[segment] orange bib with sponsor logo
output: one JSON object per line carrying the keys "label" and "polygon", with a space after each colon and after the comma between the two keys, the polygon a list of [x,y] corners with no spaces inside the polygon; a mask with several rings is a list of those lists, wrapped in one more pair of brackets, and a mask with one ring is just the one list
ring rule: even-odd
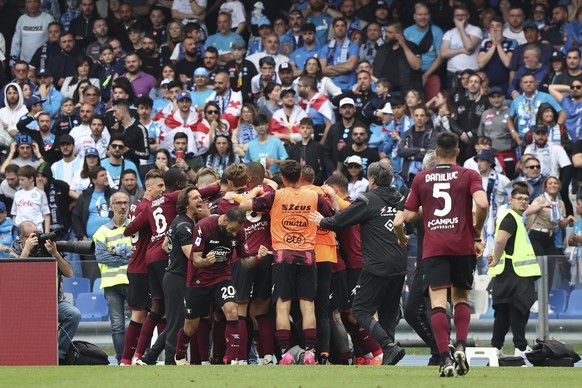
{"label": "orange bib with sponsor logo", "polygon": [[[337,259],[336,236],[335,232],[325,229],[317,227],[316,243],[315,247],[316,259],[317,262],[329,262],[336,263]],[[303,189],[315,192],[323,196],[331,206],[333,202],[321,187],[313,185],[302,186]]]}
{"label": "orange bib with sponsor logo", "polygon": [[270,211],[271,219],[271,229],[272,245],[274,250],[287,250],[308,251],[314,249],[317,231],[316,224],[309,222],[309,213],[317,211],[318,205],[318,196],[316,192],[289,187],[276,191],[273,204]]}

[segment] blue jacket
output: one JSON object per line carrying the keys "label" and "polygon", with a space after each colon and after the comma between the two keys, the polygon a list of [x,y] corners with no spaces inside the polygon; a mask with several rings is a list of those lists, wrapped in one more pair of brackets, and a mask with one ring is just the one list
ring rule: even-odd
{"label": "blue jacket", "polygon": [[[0,225],[0,244],[4,245],[5,247],[10,248],[12,244],[17,238],[17,228],[10,217],[6,217],[4,221]],[[7,252],[0,252],[0,258],[6,258],[9,256]]]}

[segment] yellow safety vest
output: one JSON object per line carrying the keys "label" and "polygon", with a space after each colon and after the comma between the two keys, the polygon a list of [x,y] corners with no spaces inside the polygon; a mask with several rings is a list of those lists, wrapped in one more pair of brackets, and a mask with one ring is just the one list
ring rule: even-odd
{"label": "yellow safety vest", "polygon": [[[96,245],[98,242],[106,244],[107,248],[113,247],[120,243],[124,242],[131,248],[131,236],[124,236],[123,233],[126,228],[125,225],[114,229],[110,228],[115,224],[111,221],[106,224],[101,226],[94,235],[93,239]],[[99,268],[102,276],[101,289],[121,284],[129,284],[127,273],[128,266],[127,264],[120,266],[110,266],[106,264],[99,264]]]}
{"label": "yellow safety vest", "polygon": [[541,276],[541,271],[535,253],[528,236],[523,220],[522,216],[510,208],[499,218],[496,226],[495,239],[498,236],[500,224],[507,214],[512,215],[516,221],[517,227],[515,236],[514,251],[512,255],[508,256],[504,250],[498,264],[488,270],[488,274],[493,277],[501,274],[504,270],[506,258],[511,259],[515,273],[521,277],[528,277]]}

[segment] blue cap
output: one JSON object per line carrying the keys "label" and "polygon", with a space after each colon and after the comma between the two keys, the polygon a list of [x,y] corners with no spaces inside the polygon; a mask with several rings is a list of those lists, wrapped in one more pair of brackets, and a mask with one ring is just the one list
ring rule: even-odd
{"label": "blue cap", "polygon": [[531,28],[536,30],[537,31],[539,29],[537,24],[534,22],[530,20],[528,20],[524,23],[523,30],[525,30],[527,28]]}
{"label": "blue cap", "polygon": [[485,160],[491,163],[491,167],[495,167],[495,157],[493,153],[489,150],[487,149],[482,149],[474,158],[474,159],[477,163],[478,160]]}
{"label": "blue cap", "polygon": [[29,136],[25,134],[21,133],[18,133],[16,137],[17,144],[19,145],[23,144],[32,145],[32,138]]}
{"label": "blue cap", "polygon": [[202,67],[198,67],[194,72],[194,76],[204,76],[208,78],[209,77],[209,73],[206,68]]}
{"label": "blue cap", "polygon": [[28,99],[26,103],[27,108],[30,110],[32,107],[32,106],[36,105],[40,103],[43,103],[47,100],[35,95],[31,95]]}
{"label": "blue cap", "polygon": [[85,149],[85,156],[94,156],[98,157],[100,156],[99,152],[96,148],[90,147]]}
{"label": "blue cap", "polygon": [[2,213],[6,213],[7,211],[6,204],[5,206],[4,202],[0,201],[0,212]]}
{"label": "blue cap", "polygon": [[177,97],[177,101],[181,101],[185,99],[192,101],[192,100],[191,96],[189,92],[187,92],[183,91],[179,93]]}

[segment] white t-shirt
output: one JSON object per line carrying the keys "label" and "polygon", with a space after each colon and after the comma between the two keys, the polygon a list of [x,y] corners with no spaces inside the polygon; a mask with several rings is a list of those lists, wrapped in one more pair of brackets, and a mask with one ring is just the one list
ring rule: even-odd
{"label": "white t-shirt", "polygon": [[246,18],[245,11],[243,4],[237,0],[231,1],[227,1],[221,5],[220,10],[222,11],[224,10],[231,13],[231,18],[232,22],[231,25],[231,29],[236,29],[240,25],[238,24],[246,22]]}
{"label": "white t-shirt", "polygon": [[[183,13],[192,14],[193,12],[189,0],[174,0],[172,6],[172,10],[175,10]],[[196,0],[196,2],[199,6],[203,8],[207,8],[207,0]]]}
{"label": "white t-shirt", "polygon": [[560,170],[562,168],[571,165],[571,161],[563,147],[561,145],[547,144],[543,148],[537,147],[534,143],[527,146],[524,152],[526,154],[532,154],[540,161],[541,167],[541,173],[546,177],[551,176],[559,178]]}
{"label": "white t-shirt", "polygon": [[[447,66],[447,71],[454,72],[462,71],[466,69],[479,70],[477,59],[479,52],[479,46],[479,44],[471,55],[461,54],[456,55],[448,59]],[[459,32],[457,28],[453,28],[445,33],[443,37],[443,41],[450,41],[449,48],[452,49],[464,48],[463,43]],[[482,40],[482,33],[481,28],[468,24],[464,31],[470,36],[476,37]]]}
{"label": "white t-shirt", "polygon": [[35,187],[30,190],[20,190],[15,193],[14,200],[11,212],[11,215],[15,216],[15,224],[18,225],[23,221],[30,221],[36,224],[39,231],[44,231],[44,215],[49,215],[50,211],[47,198],[45,192]]}
{"label": "white t-shirt", "polygon": [[77,157],[70,162],[67,162],[63,159],[55,163],[51,167],[51,169],[54,179],[62,180],[70,184],[72,180],[75,170],[81,170],[83,165],[83,159]]}
{"label": "white t-shirt", "polygon": [[517,41],[518,45],[521,45],[527,43],[527,41],[525,38],[524,31],[522,30],[518,32],[513,32],[508,26],[506,27],[505,27],[503,32],[503,36],[509,39],[512,39]]}

